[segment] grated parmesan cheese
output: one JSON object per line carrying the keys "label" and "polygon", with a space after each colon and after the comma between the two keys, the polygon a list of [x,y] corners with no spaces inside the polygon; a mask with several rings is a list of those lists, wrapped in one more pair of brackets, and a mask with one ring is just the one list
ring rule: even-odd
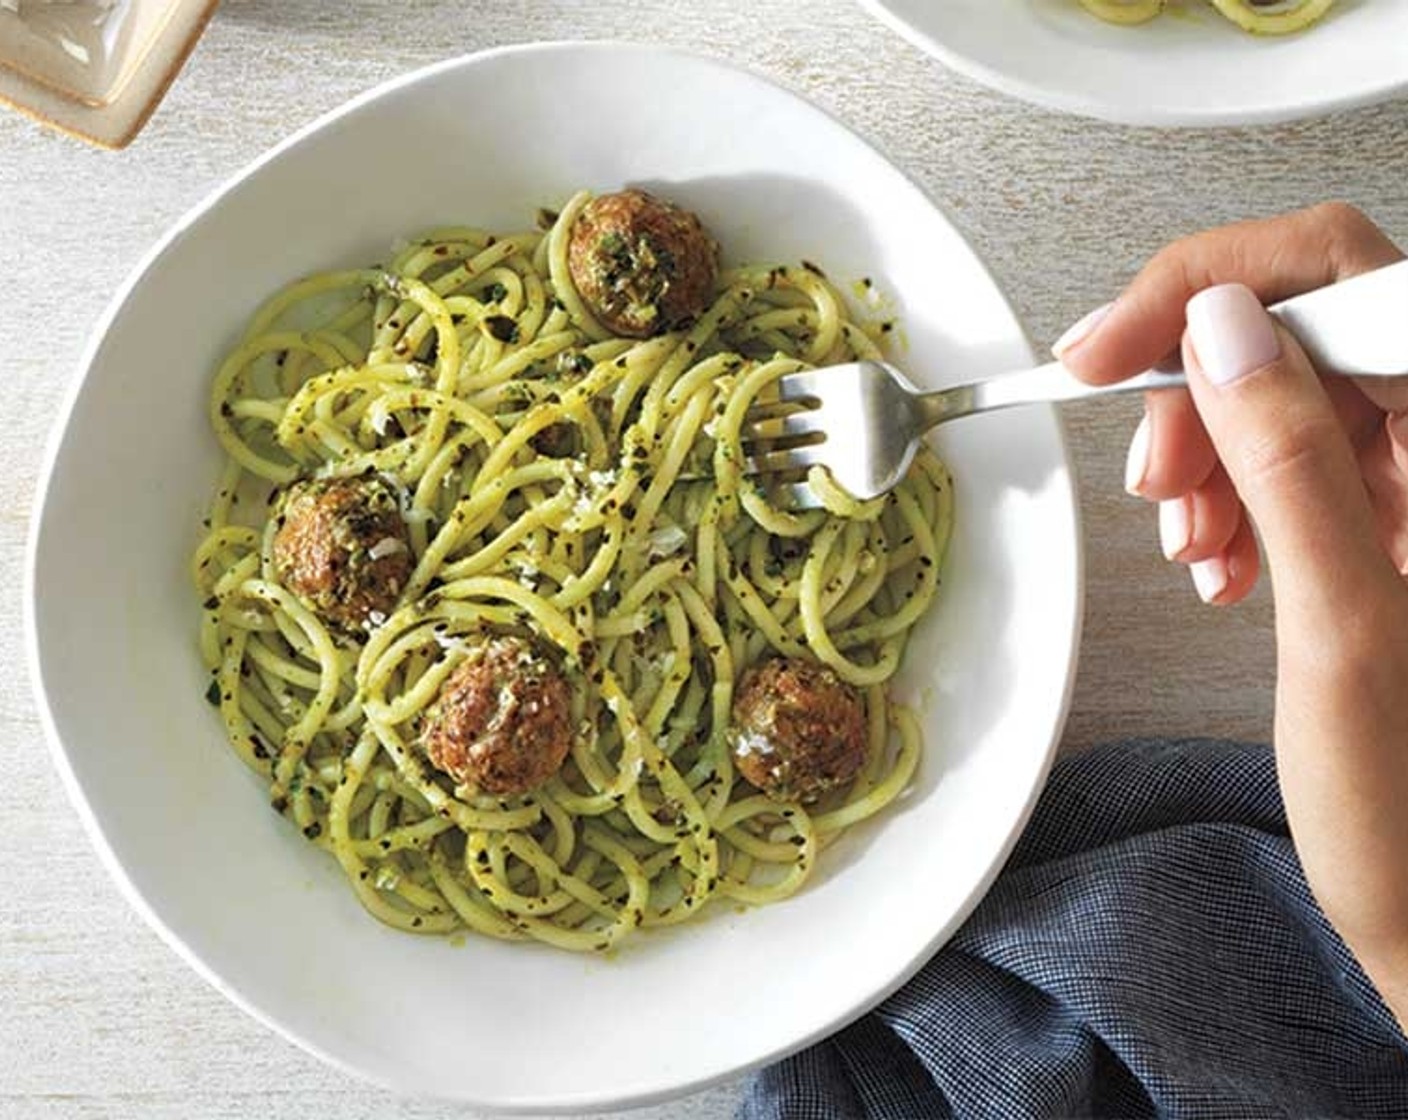
{"label": "grated parmesan cheese", "polygon": [[752,731],[737,731],[732,737],[732,746],[735,755],[740,758],[747,758],[755,755],[764,756],[772,756],[775,752],[772,744],[769,739]]}
{"label": "grated parmesan cheese", "polygon": [[433,635],[436,643],[443,651],[465,653],[469,652],[470,646],[463,636],[443,634],[438,632]]}
{"label": "grated parmesan cheese", "polygon": [[374,561],[409,551],[404,541],[395,537],[384,537],[369,549],[369,557]]}

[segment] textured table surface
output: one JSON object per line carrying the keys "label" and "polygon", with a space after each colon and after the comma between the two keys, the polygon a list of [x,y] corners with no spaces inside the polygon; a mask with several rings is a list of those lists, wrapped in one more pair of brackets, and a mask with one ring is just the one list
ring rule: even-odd
{"label": "textured table surface", "polygon": [[[6,385],[0,453],[0,812],[0,1117],[446,1117],[467,1112],[430,1102],[401,1102],[323,1066],[237,1011],[177,959],[124,903],[94,857],[48,761],[23,664],[21,610],[23,544],[43,447],[86,335],[122,278],[173,219],[276,139],[374,83],[428,62],[498,44],[567,37],[651,39],[727,56],[811,97],[888,153],[952,216],[995,272],[1039,346],[1083,312],[1109,298],[1147,254],[1177,234],[1244,216],[1268,214],[1336,195],[1361,205],[1403,243],[1408,234],[1408,101],[1276,129],[1174,133],[1118,128],[1054,115],[1007,100],[948,73],[866,17],[850,0],[719,0],[697,5],[648,0],[593,4],[571,0],[227,0],[169,97],[137,144],[119,156],[90,151],[12,115],[0,115],[0,268],[9,292],[0,311],[0,365]],[[1140,406],[1128,400],[1074,408],[1066,414],[1080,482],[1088,550],[1088,593],[1084,650],[1064,750],[1128,734],[1196,733],[1263,738],[1269,733],[1271,693],[1270,601],[1264,590],[1232,612],[1200,608],[1185,576],[1158,558],[1152,513],[1120,490],[1125,447]],[[733,1110],[737,1083],[634,1116],[724,1117]]]}

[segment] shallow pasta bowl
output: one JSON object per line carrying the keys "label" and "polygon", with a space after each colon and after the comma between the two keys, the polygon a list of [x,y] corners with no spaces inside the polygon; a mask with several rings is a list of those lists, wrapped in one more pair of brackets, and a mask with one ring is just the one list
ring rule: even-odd
{"label": "shallow pasta bowl", "polygon": [[986,271],[919,189],[851,132],[792,94],[712,60],[644,46],[555,44],[498,50],[432,67],[365,95],[279,146],[183,219],[138,268],[100,325],[51,451],[30,549],[29,646],[54,757],[99,852],[133,903],[186,960],[239,1005],[317,1055],[393,1089],[503,1109],[572,1110],[642,1103],[701,1086],[814,1041],[867,1009],[911,975],[975,905],[1015,840],[1048,768],[1070,693],[1080,619],[1080,556],[1072,485],[1061,432],[1053,412],[1039,408],[945,429],[937,446],[955,475],[959,519],[941,601],[914,635],[897,691],[921,710],[927,746],[917,782],[900,803],[827,850],[806,890],[782,904],[741,911],[716,906],[695,924],[644,934],[613,956],[584,959],[537,946],[419,938],[382,927],[361,910],[334,863],[268,808],[265,792],[231,752],[209,706],[195,642],[199,608],[186,569],[220,457],[204,418],[211,372],[261,298],[301,273],[383,259],[395,238],[447,221],[514,230],[579,189],[645,184],[696,210],[725,247],[725,262],[814,260],[840,283],[869,277],[902,327],[896,357],[920,384],[938,385],[1029,361],[1021,329]]}

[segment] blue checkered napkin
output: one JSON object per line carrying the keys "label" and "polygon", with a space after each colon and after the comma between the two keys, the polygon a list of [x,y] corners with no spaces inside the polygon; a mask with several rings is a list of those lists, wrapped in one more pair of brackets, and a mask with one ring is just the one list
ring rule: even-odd
{"label": "blue checkered napkin", "polygon": [[1408,1045],[1366,976],[1312,901],[1288,835],[1271,752],[1264,747],[1200,740],[1122,742],[1060,761],[1029,826],[1001,879],[959,933],[906,987],[871,1014],[824,1042],[757,1075],[739,1110],[742,1120],[980,1117],[1381,1117],[1408,1118]]}

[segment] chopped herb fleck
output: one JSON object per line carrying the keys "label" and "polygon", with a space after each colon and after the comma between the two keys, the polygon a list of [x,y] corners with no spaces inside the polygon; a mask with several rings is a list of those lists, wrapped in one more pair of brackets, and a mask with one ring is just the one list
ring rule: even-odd
{"label": "chopped herb fleck", "polygon": [[490,337],[502,343],[516,343],[519,338],[519,329],[517,324],[511,317],[500,315],[492,315],[482,319],[480,325],[482,330]]}

